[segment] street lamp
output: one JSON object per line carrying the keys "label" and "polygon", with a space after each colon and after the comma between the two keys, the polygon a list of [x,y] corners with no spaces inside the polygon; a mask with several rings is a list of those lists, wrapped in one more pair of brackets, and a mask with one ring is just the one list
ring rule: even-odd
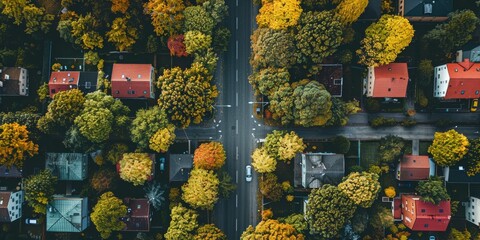
{"label": "street lamp", "polygon": [[[268,106],[269,102],[257,102],[249,101],[248,103],[249,105],[258,104],[262,104],[261,115],[262,115],[262,120],[263,118],[264,113],[263,110],[265,109],[263,109],[267,104]],[[257,115],[259,115],[260,114],[259,110],[260,110],[257,106],[256,113],[257,111]]]}

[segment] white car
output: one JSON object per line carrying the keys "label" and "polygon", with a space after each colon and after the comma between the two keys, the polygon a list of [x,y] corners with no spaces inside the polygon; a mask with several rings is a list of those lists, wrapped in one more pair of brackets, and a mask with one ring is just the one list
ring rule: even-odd
{"label": "white car", "polygon": [[249,165],[247,165],[246,168],[246,180],[247,182],[251,182],[252,180],[252,167]]}

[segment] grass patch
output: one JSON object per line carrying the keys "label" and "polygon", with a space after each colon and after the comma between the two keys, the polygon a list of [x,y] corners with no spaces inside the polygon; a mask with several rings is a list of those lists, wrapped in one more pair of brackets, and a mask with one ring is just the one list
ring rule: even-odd
{"label": "grass patch", "polygon": [[361,143],[361,154],[360,152],[361,165],[364,169],[368,169],[371,164],[375,164],[376,163],[378,158],[377,154],[377,150],[380,144],[380,141],[364,141],[362,142]]}

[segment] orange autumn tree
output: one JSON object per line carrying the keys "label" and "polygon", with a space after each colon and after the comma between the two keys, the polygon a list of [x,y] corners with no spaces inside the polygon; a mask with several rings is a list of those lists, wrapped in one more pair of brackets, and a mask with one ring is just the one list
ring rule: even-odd
{"label": "orange autumn tree", "polygon": [[17,123],[11,123],[7,124],[0,125],[0,165],[4,165],[8,167],[14,166],[21,167],[23,166],[23,162],[27,157],[31,157],[38,153],[38,145],[34,143],[29,138],[29,132],[25,125],[21,125]]}
{"label": "orange autumn tree", "polygon": [[220,168],[224,165],[226,157],[225,151],[222,144],[219,142],[211,142],[207,143],[203,143],[195,150],[194,155],[194,166],[198,168],[209,170],[215,170]]}
{"label": "orange autumn tree", "polygon": [[184,35],[182,34],[178,34],[180,35],[174,35],[169,37],[167,43],[168,48],[171,56],[182,57],[187,56],[188,54],[186,51],[186,47],[184,43]]}

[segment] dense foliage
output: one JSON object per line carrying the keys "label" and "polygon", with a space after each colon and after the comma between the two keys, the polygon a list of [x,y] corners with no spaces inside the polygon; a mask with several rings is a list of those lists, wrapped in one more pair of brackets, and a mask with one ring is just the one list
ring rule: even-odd
{"label": "dense foliage", "polygon": [[7,167],[15,166],[20,168],[23,166],[23,162],[29,157],[31,157],[38,153],[38,145],[31,141],[29,137],[29,132],[25,125],[21,125],[17,123],[7,123],[0,126],[0,165],[3,165]]}
{"label": "dense foliage", "polygon": [[149,155],[150,154],[144,153],[125,153],[122,158],[119,162],[120,167],[119,170],[120,174],[120,178],[126,181],[133,183],[134,186],[143,185],[150,176],[152,172],[152,160]]}
{"label": "dense foliage", "polygon": [[356,204],[364,208],[369,208],[373,203],[376,198],[379,191],[381,187],[378,180],[379,176],[377,174],[366,172],[359,173],[357,172],[353,172],[346,177],[337,187]]}
{"label": "dense foliage", "polygon": [[223,145],[219,142],[211,142],[207,143],[203,143],[195,150],[194,155],[194,165],[196,168],[200,168],[208,170],[215,170],[220,168],[225,164],[226,154]]}
{"label": "dense foliage", "polygon": [[432,155],[433,159],[438,165],[442,167],[455,165],[459,161],[468,153],[469,142],[465,135],[459,133],[453,129],[446,132],[435,132],[434,139],[432,145],[428,148],[428,152]]}
{"label": "dense foliage", "polygon": [[400,137],[392,135],[387,135],[389,136],[382,137],[380,141],[380,144],[377,151],[379,158],[379,162],[384,163],[392,163],[399,160],[399,159],[403,154],[405,150],[405,144],[404,140]]}
{"label": "dense foliage", "polygon": [[213,224],[207,224],[202,226],[197,229],[197,233],[194,237],[193,239],[196,240],[203,240],[207,239],[212,240],[227,240],[227,238],[225,234],[217,227]]}
{"label": "dense foliage", "polygon": [[265,173],[272,172],[275,170],[276,166],[276,162],[275,158],[271,157],[268,153],[264,148],[259,148],[255,149],[251,157],[252,157],[252,165],[255,170],[260,173]]}
{"label": "dense foliage", "polygon": [[416,190],[421,197],[421,200],[435,204],[435,205],[444,200],[450,200],[450,197],[445,186],[443,181],[437,178],[432,177],[427,181],[421,181],[416,188]]}
{"label": "dense foliage", "polygon": [[199,215],[193,210],[187,208],[181,205],[179,205],[172,208],[170,216],[171,220],[167,231],[164,236],[166,240],[191,239],[193,239],[194,234],[199,225],[197,219]]}
{"label": "dense foliage", "polygon": [[292,26],[295,26],[302,12],[302,9],[300,5],[301,1],[299,0],[273,0],[271,1],[265,0],[262,1],[262,6],[259,10],[259,13],[256,17],[257,22],[260,27],[268,27],[276,30],[281,29],[285,29]]}
{"label": "dense foliage", "polygon": [[46,207],[47,203],[51,200],[52,195],[54,194],[55,186],[57,182],[57,177],[53,176],[49,170],[43,170],[37,174],[29,176],[25,181],[25,199],[30,207],[32,207],[34,212],[40,214],[46,214]]}
{"label": "dense foliage", "polygon": [[194,168],[191,172],[187,182],[182,187],[183,194],[182,199],[191,206],[196,209],[197,208],[209,210],[212,210],[214,205],[218,199],[218,189],[219,181],[217,175],[212,171],[199,168]]}
{"label": "dense foliage", "polygon": [[138,110],[135,118],[132,122],[130,129],[130,135],[133,142],[138,144],[136,145],[141,149],[147,149],[149,146],[150,139],[160,130],[168,126],[168,119],[165,111],[161,109],[157,106],[145,110],[143,109]]}
{"label": "dense foliage", "polygon": [[113,231],[117,231],[121,230],[125,227],[125,223],[119,220],[127,214],[127,207],[123,204],[122,200],[114,196],[113,192],[107,192],[101,195],[97,203],[93,208],[90,218],[103,239],[108,239]]}
{"label": "dense foliage", "polygon": [[473,176],[479,173],[480,173],[480,138],[477,138],[470,141],[470,146],[467,154],[465,158],[465,159],[467,163],[467,172],[468,176]]}

